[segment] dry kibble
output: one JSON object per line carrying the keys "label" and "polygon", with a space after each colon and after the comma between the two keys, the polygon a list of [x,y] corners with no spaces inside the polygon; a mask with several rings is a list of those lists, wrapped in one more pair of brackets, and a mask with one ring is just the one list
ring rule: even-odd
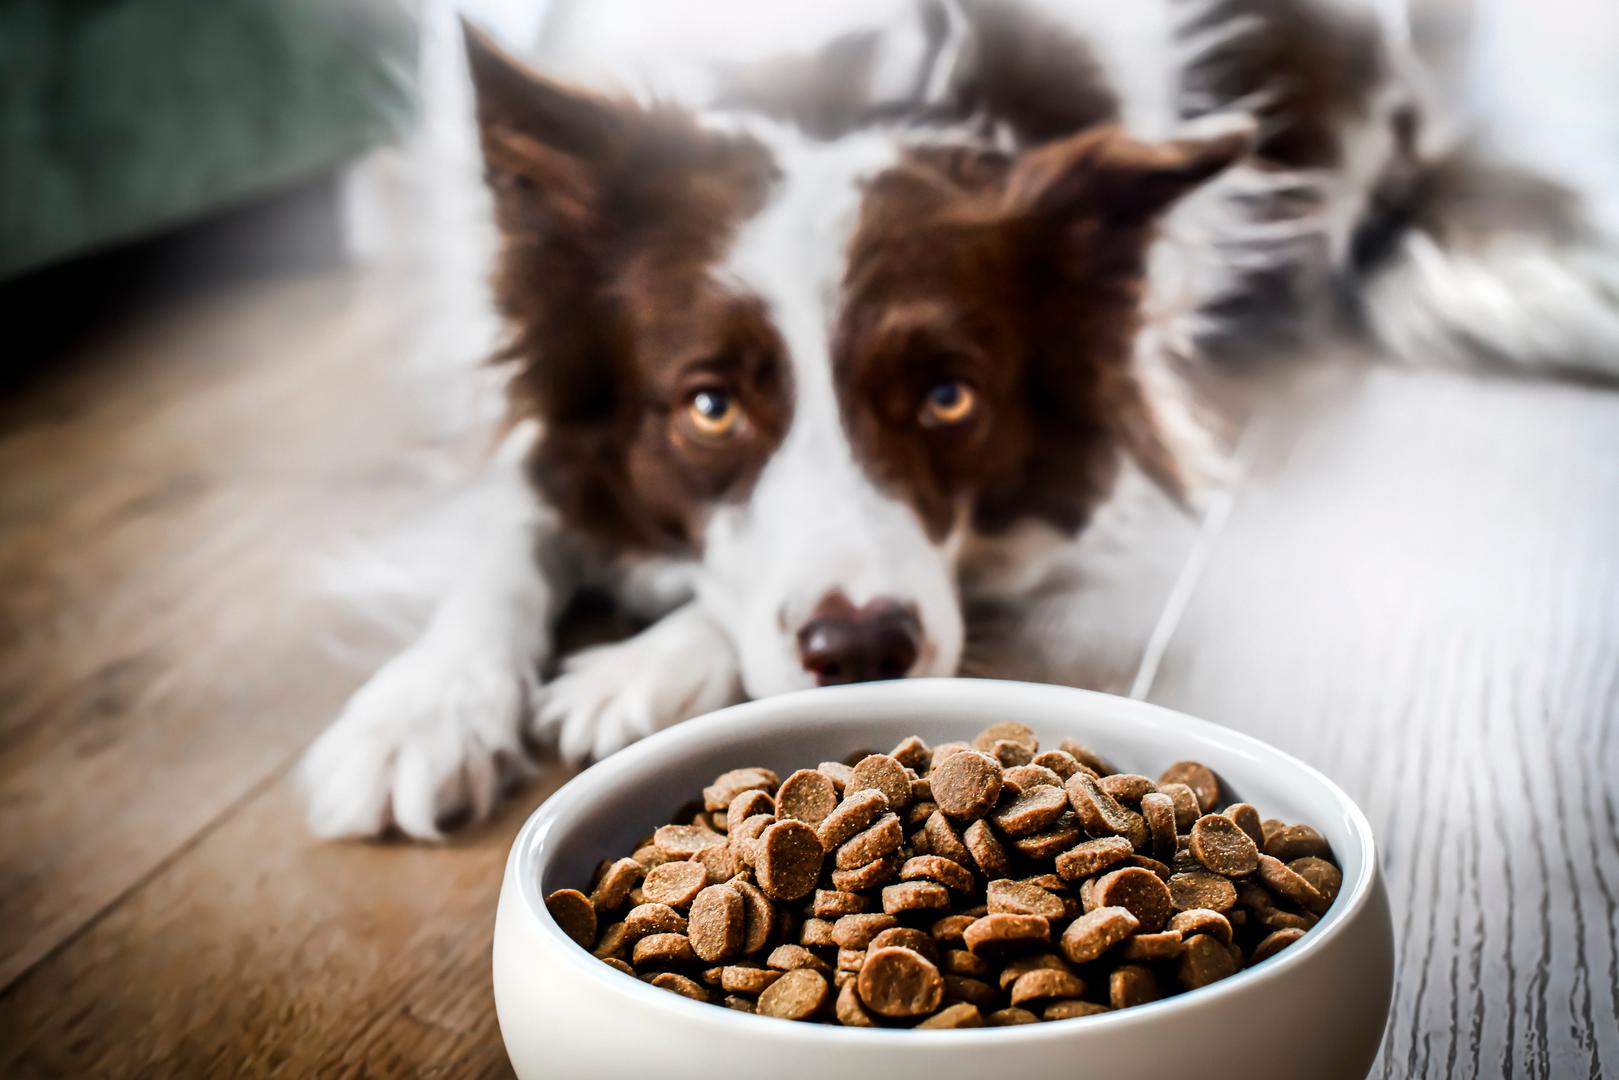
{"label": "dry kibble", "polygon": [[864,758],[854,766],[845,787],[846,794],[872,789],[880,791],[887,799],[890,809],[901,810],[909,804],[912,797],[910,779],[903,764],[887,754],[873,754]]}
{"label": "dry kibble", "polygon": [[563,889],[552,892],[545,900],[548,911],[566,935],[588,950],[595,941],[597,930],[597,919],[595,910],[588,897],[575,889]]}
{"label": "dry kibble", "polygon": [[1143,932],[1153,933],[1165,928],[1176,909],[1169,887],[1154,873],[1138,867],[1129,867],[1109,872],[1096,882],[1096,902],[1103,907],[1123,907],[1136,917]]}
{"label": "dry kibble", "polygon": [[1250,960],[1250,964],[1257,964],[1274,955],[1303,936],[1306,930],[1294,928],[1276,930],[1265,937],[1255,946]]}
{"label": "dry kibble", "polygon": [[1063,956],[1073,963],[1087,963],[1100,957],[1103,953],[1135,932],[1141,924],[1134,913],[1123,907],[1099,907],[1076,918],[1065,930],[1059,942]]}
{"label": "dry kibble", "polygon": [[942,762],[935,761],[935,766],[929,777],[933,796],[941,811],[952,818],[964,821],[980,819],[995,807],[1003,786],[1002,770],[999,762],[985,754],[975,751],[963,751],[951,755]]}
{"label": "dry kibble", "polygon": [[1315,828],[1262,818],[1250,803],[1233,803],[1217,814],[1221,785],[1213,771],[1196,762],[1178,761],[1157,779],[1121,772],[1078,743],[1044,751],[1026,725],[1001,722],[982,731],[972,744],[904,738],[889,754],[862,752],[779,778],[769,768],[732,768],[632,848],[634,856],[598,862],[587,891],[563,889],[547,896],[547,906],[562,929],[608,966],[697,1001],[771,1017],[868,1027],[932,1029],[1017,1025],[1090,1016],[1202,987],[1263,961],[1309,932],[1344,887],[1326,839]]}
{"label": "dry kibble", "polygon": [[816,831],[802,822],[787,820],[776,822],[765,829],[758,839],[759,851],[755,864],[758,885],[772,900],[795,900],[807,895],[814,889],[819,879],[824,852]]}
{"label": "dry kibble", "polygon": [[775,812],[779,818],[798,820],[817,828],[838,806],[838,793],[831,779],[817,770],[804,769],[793,773],[783,782],[775,797]]}
{"label": "dry kibble", "polygon": [[819,826],[818,834],[825,850],[833,850],[874,822],[889,809],[888,801],[881,791],[867,790],[849,794]]}
{"label": "dry kibble", "polygon": [[688,860],[667,862],[655,867],[647,873],[642,885],[642,893],[647,902],[661,903],[676,908],[687,906],[708,882],[707,870],[702,863]]}
{"label": "dry kibble", "polygon": [[829,996],[830,989],[825,978],[813,969],[801,968],[785,972],[759,995],[756,1008],[759,1015],[792,1020],[807,1020],[819,1012]]}
{"label": "dry kibble", "polygon": [[1194,858],[1207,870],[1228,877],[1239,877],[1253,873],[1258,867],[1258,847],[1246,832],[1229,816],[1209,814],[1202,817],[1194,824],[1190,834],[1189,850]]}
{"label": "dry kibble", "polygon": [[936,966],[919,953],[899,946],[870,951],[857,977],[856,984],[860,999],[868,1010],[886,1018],[907,1018],[927,1015],[936,1010],[943,1000],[944,981]]}

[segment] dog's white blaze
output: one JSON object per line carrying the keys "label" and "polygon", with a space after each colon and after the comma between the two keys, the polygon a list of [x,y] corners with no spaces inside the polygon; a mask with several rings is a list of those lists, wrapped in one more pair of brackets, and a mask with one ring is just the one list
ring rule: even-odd
{"label": "dog's white blaze", "polygon": [[859,220],[862,181],[895,163],[897,150],[889,137],[868,132],[833,143],[816,143],[779,128],[765,131],[784,175],[770,204],[738,237],[725,271],[765,300],[786,343],[793,380],[793,413],[788,432],[744,504],[717,510],[708,523],[698,597],[737,640],[745,689],[754,697],[813,685],[798,656],[797,634],[828,594],[839,591],[857,606],[881,596],[914,606],[925,638],[913,674],[952,674],[959,660],[964,628],[954,585],[955,538],[935,544],[908,503],[878,490],[857,461],[842,422],[829,358],[849,240]]}

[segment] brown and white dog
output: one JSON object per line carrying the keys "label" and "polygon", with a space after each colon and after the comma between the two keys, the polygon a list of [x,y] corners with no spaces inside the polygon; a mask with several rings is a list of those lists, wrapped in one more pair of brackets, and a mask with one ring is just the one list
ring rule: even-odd
{"label": "brown and white dog", "polygon": [[[822,22],[847,19],[825,45],[762,64],[704,53],[701,44],[734,40],[712,20],[766,20],[776,4],[690,5],[576,4],[571,53],[662,74],[654,95],[616,96],[540,77],[474,32],[467,39],[482,145],[501,241],[494,295],[508,326],[512,413],[529,435],[505,505],[421,639],[377,673],[309,752],[302,772],[319,834],[438,836],[447,817],[483,816],[536,741],[577,762],[739,698],[862,679],[955,674],[963,654],[966,606],[986,598],[1014,604],[1053,589],[1051,570],[1130,470],[1182,501],[1189,486],[1173,373],[1188,340],[1248,332],[1258,314],[1302,314],[1347,291],[1375,335],[1407,357],[1493,354],[1521,365],[1579,362],[1595,344],[1618,341],[1608,256],[1565,223],[1575,201],[1555,185],[1424,146],[1419,99],[1397,37],[1369,10],[1335,0],[1029,0],[875,0],[817,5]],[[554,619],[574,592],[604,587],[652,624],[632,638],[575,655],[546,683]],[[1517,208],[1517,230],[1496,226],[1492,206]]]}

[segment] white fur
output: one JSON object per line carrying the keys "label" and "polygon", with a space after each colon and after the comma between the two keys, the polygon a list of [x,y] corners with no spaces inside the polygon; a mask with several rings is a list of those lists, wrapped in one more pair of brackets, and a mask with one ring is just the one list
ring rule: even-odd
{"label": "white fur", "polygon": [[561,674],[544,688],[535,719],[535,734],[546,743],[554,742],[563,761],[573,765],[604,756],[676,722],[741,700],[739,676],[733,640],[700,605],[690,602],[626,641],[585,650],[568,659]]}
{"label": "white fur", "polygon": [[350,700],[340,715],[309,749],[300,766],[300,781],[308,800],[310,830],[325,837],[377,835],[391,824],[415,839],[439,839],[442,818],[466,810],[475,819],[487,815],[505,778],[529,769],[520,736],[537,688],[537,670],[548,654],[557,590],[542,570],[538,545],[552,527],[514,466],[503,472],[502,499],[482,526],[483,548],[463,561],[461,579],[444,600],[421,638],[381,668]]}
{"label": "white fur", "polygon": [[832,376],[829,336],[836,320],[847,242],[857,224],[862,180],[890,166],[897,156],[893,138],[884,133],[860,133],[832,143],[818,143],[778,128],[768,133],[784,177],[770,204],[741,232],[725,269],[766,301],[786,344],[793,375],[793,414],[789,431],[744,504],[717,509],[706,528],[699,596],[739,644],[743,685],[753,697],[814,685],[798,658],[797,634],[823,599],[837,591],[858,606],[881,596],[915,608],[924,638],[912,674],[947,674],[955,671],[964,634],[954,582],[955,538],[938,543],[930,539],[913,509],[899,497],[878,490],[855,457],[844,428]]}

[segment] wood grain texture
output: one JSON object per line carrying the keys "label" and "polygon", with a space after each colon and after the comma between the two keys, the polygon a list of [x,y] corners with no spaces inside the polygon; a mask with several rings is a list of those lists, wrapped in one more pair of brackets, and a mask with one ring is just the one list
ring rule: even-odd
{"label": "wood grain texture", "polygon": [[1599,1076],[1619,1073],[1619,738],[1619,395],[1567,387],[1375,369],[1343,373],[1335,393],[1312,409],[1277,409],[1264,421],[1255,470],[1181,620],[1151,697],[1270,740],[1327,772],[1367,809],[1382,847],[1398,934],[1398,983],[1378,1076]]}

